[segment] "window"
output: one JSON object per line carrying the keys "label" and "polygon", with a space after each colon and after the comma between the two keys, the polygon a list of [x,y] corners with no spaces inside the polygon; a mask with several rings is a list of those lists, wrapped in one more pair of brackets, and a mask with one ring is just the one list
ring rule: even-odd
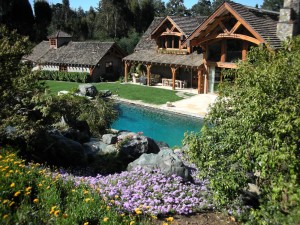
{"label": "window", "polygon": [[56,39],[50,39],[50,45],[52,45],[56,46]]}
{"label": "window", "polygon": [[60,65],[59,67],[59,71],[63,72],[67,72],[68,71],[67,66],[63,65]]}
{"label": "window", "polygon": [[112,73],[113,71],[113,62],[106,62],[105,67],[105,72],[108,73]]}

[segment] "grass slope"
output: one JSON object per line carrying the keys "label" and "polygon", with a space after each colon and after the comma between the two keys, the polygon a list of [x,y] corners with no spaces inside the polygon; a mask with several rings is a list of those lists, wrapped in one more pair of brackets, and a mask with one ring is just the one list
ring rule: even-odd
{"label": "grass slope", "polygon": [[[121,98],[132,100],[140,100],[143,102],[153,104],[163,104],[169,101],[170,102],[181,100],[182,98],[176,95],[176,91],[174,91],[145,86],[140,85],[126,84],[122,84],[118,82],[114,83],[94,83],[94,84],[98,90],[110,90],[114,95],[118,95]],[[74,82],[50,81],[45,81],[51,92],[52,93],[56,93],[62,90],[73,90],[77,88],[79,84]]]}

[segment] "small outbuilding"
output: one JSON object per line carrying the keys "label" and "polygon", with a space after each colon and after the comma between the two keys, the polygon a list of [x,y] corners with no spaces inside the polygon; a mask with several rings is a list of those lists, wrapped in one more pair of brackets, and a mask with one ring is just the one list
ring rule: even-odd
{"label": "small outbuilding", "polygon": [[24,57],[24,60],[32,62],[35,70],[61,71],[68,72],[78,72],[89,73],[91,77],[90,81],[97,82],[104,80],[112,81],[117,80],[122,73],[123,67],[122,59],[126,54],[113,42],[102,42],[96,41],[76,42],[72,41],[72,36],[62,31],[58,31],[48,37],[49,41],[43,41],[33,48],[33,50],[31,54]]}

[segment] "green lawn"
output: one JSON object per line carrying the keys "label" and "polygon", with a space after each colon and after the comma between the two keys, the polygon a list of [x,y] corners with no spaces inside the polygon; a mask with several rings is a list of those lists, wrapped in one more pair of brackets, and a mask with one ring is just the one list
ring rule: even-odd
{"label": "green lawn", "polygon": [[[121,98],[132,100],[140,100],[146,103],[155,104],[160,105],[158,104],[163,104],[169,101],[170,102],[181,100],[182,98],[177,96],[175,91],[151,87],[140,85],[126,84],[122,84],[118,82],[114,83],[108,83],[102,82],[104,83],[94,83],[94,84],[98,90],[110,90],[113,94],[117,94]],[[56,93],[62,90],[73,90],[77,88],[79,84],[74,82],[50,81],[46,81],[46,85],[50,88],[51,93]]]}

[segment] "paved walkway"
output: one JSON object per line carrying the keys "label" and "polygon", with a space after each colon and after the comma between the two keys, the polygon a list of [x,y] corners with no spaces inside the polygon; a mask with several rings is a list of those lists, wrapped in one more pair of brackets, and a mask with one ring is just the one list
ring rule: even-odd
{"label": "paved walkway", "polygon": [[217,99],[217,95],[213,94],[198,94],[193,96],[179,101],[173,102],[170,104],[156,105],[144,103],[141,101],[136,101],[124,99],[122,99],[117,96],[113,96],[114,99],[144,106],[171,111],[177,113],[193,116],[198,117],[204,117],[208,112],[210,103],[211,104]]}

